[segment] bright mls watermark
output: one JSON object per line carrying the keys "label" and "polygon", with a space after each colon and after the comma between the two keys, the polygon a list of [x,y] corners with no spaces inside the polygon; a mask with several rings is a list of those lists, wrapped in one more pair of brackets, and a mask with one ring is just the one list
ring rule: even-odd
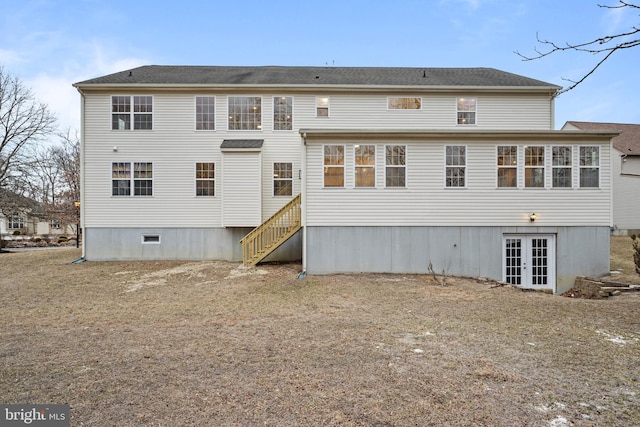
{"label": "bright mls watermark", "polygon": [[12,405],[0,404],[0,427],[26,426],[49,427],[70,427],[70,405]]}

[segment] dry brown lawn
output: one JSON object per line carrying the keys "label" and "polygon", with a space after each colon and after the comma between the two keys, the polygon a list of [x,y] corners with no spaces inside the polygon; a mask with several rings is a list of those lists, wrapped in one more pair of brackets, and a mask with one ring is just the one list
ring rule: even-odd
{"label": "dry brown lawn", "polygon": [[640,426],[640,292],[602,300],[574,299],[449,277],[446,286],[437,285],[429,276],[369,274],[297,277],[299,264],[266,265],[247,270],[228,262],[91,262],[71,264],[80,254],[75,248],[0,255],[0,403],[69,403],[73,426],[566,426]]}

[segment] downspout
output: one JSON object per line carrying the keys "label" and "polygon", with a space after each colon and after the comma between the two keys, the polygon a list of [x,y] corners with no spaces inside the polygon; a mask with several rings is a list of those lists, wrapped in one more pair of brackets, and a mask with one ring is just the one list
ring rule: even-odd
{"label": "downspout", "polygon": [[307,144],[306,137],[307,137],[306,132],[302,134],[302,168],[301,176],[302,174],[301,193],[301,221],[303,237],[302,238],[302,271],[301,273],[302,277],[306,276],[307,266],[307,232],[306,219],[307,211],[306,207],[307,201],[306,191],[307,187],[307,177],[306,173],[307,161],[307,157],[306,148]]}
{"label": "downspout", "polygon": [[80,88],[76,87],[76,89],[79,93],[81,97],[81,112],[80,135],[80,224],[82,231],[82,254],[81,259],[85,260],[85,239],[86,235],[84,231],[84,214],[85,206],[84,193],[85,183],[84,185],[85,177],[85,152],[84,148],[85,140],[85,95]]}

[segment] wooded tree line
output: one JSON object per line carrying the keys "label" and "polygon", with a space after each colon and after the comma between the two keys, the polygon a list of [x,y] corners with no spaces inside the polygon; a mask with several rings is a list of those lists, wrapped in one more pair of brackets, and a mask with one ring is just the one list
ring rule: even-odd
{"label": "wooded tree line", "polygon": [[61,131],[57,128],[57,121],[55,116],[46,105],[37,100],[30,88],[26,87],[18,77],[12,75],[0,66],[0,213],[7,217],[27,212],[32,216],[38,216],[45,220],[56,220],[63,226],[78,223],[79,209],[73,204],[80,198],[80,144],[77,132],[71,130]]}

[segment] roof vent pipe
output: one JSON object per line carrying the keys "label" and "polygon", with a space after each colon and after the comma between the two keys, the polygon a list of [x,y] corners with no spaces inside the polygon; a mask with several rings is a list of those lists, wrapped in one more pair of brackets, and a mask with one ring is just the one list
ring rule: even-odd
{"label": "roof vent pipe", "polygon": [[423,76],[421,77],[426,78],[426,70],[423,70]]}

